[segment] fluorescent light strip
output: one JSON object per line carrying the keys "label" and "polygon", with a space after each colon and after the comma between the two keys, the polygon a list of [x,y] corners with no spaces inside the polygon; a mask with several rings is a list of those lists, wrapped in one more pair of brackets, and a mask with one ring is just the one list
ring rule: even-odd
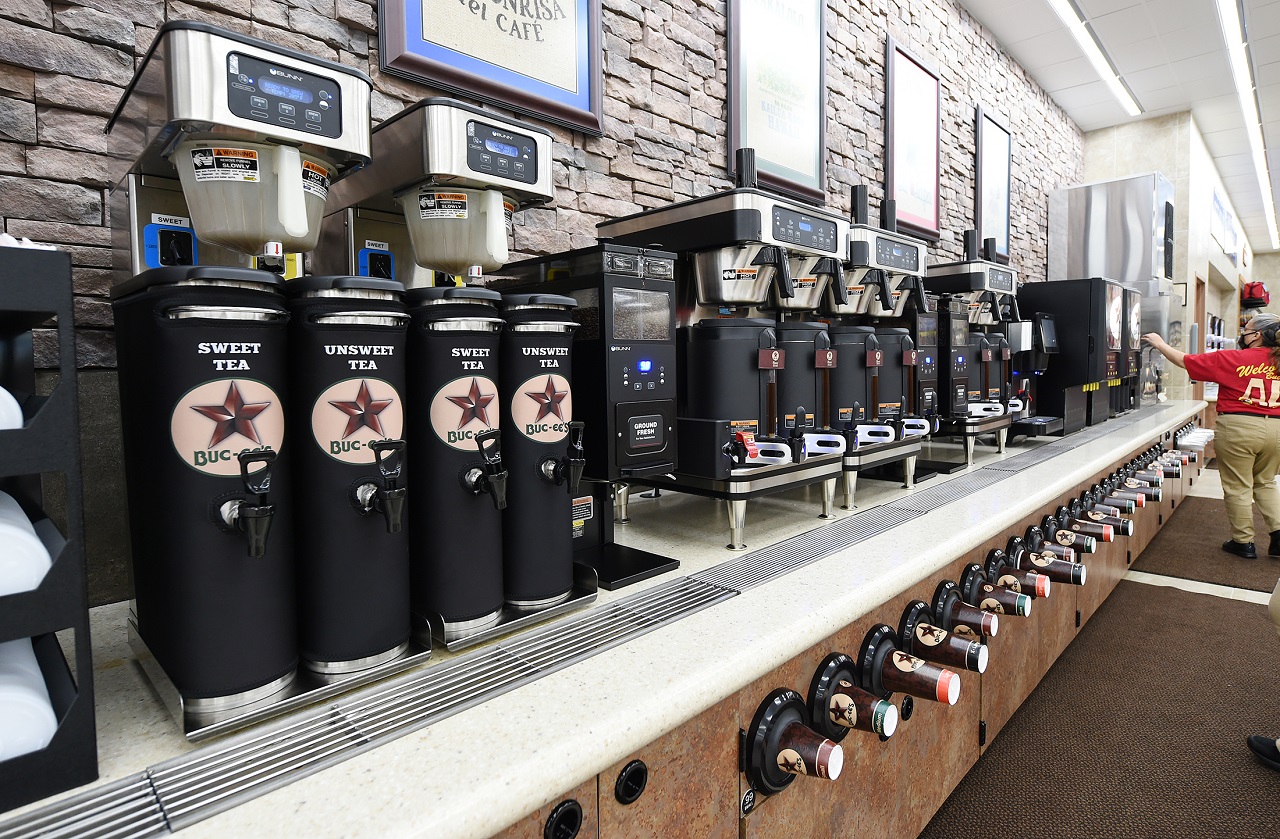
{"label": "fluorescent light strip", "polygon": [[1238,8],[1234,0],[1215,0],[1223,37],[1227,48],[1231,70],[1245,125],[1256,176],[1262,195],[1262,201],[1272,250],[1280,248],[1280,234],[1278,230],[1271,181],[1267,164],[1260,121]]}
{"label": "fluorescent light strip", "polygon": [[1142,110],[1121,82],[1105,56],[1074,8],[1068,0],[1047,0],[1050,6],[1073,37],[1101,79],[1108,87],[1117,101],[1129,116],[1139,116]]}

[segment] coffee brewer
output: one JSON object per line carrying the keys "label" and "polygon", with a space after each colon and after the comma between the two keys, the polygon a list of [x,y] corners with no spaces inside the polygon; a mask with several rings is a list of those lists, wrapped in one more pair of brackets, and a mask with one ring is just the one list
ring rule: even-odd
{"label": "coffee brewer", "polygon": [[369,160],[369,78],[353,69],[201,23],[179,21],[162,26],[108,124],[120,169],[111,199],[116,274],[122,281],[113,288],[136,599],[131,627],[135,649],[165,697],[178,696],[173,710],[188,724],[283,693],[293,681],[298,654],[289,474],[292,445],[285,442],[287,312],[280,287],[288,256],[314,248],[330,183]]}
{"label": "coffee brewer", "polygon": [[676,386],[677,378],[675,253],[604,243],[595,246],[510,264],[498,272],[513,283],[504,290],[567,295],[574,299],[577,328],[573,333],[572,378],[581,392],[593,395],[575,404],[575,414],[585,421],[585,488],[573,501],[573,539],[575,559],[596,569],[601,588],[615,589],[679,567],[678,560],[614,543],[614,523],[628,523],[628,480],[673,472],[676,468]]}
{"label": "coffee brewer", "polygon": [[754,151],[745,148],[738,152],[737,185],[733,189],[599,224],[599,235],[625,245],[662,248],[677,253],[677,465],[671,477],[650,476],[633,479],[638,483],[724,499],[729,505],[731,549],[745,549],[742,536],[747,498],[821,481],[824,489],[823,516],[833,515],[835,485],[846,443],[829,416],[830,377],[838,361],[825,323],[801,319],[815,310],[826,288],[841,272],[840,258],[846,224],[840,217],[756,189]]}

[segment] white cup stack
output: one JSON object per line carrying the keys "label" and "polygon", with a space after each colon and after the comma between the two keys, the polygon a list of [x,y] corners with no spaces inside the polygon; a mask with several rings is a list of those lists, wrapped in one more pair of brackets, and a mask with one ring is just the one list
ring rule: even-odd
{"label": "white cup stack", "polygon": [[0,643],[0,762],[45,748],[53,737],[58,725],[42,672],[36,658],[30,638]]}
{"label": "white cup stack", "polygon": [[51,558],[48,550],[37,535],[31,522],[13,497],[0,490],[0,596],[33,590],[38,587],[51,566]]}
{"label": "white cup stack", "polygon": [[0,431],[23,428],[24,418],[22,409],[16,398],[0,385]]}

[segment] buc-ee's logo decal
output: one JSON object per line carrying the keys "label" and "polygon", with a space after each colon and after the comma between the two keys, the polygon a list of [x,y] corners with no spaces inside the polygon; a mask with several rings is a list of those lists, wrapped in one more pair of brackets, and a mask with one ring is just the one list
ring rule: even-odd
{"label": "buc-ee's logo decal", "polygon": [[485,376],[469,376],[456,379],[443,386],[433,398],[430,410],[431,424],[439,439],[454,449],[476,453],[477,449],[474,439],[476,435],[499,427],[499,410],[496,384]]}
{"label": "buc-ee's logo decal", "polygon": [[386,381],[373,378],[356,378],[336,383],[320,394],[312,408],[311,425],[316,443],[325,453],[342,462],[353,464],[371,464],[376,458],[369,444],[384,439],[398,439],[402,437],[404,420],[403,403],[394,387]]}
{"label": "buc-ee's logo decal", "polygon": [[517,388],[511,404],[512,421],[522,434],[538,442],[554,443],[566,439],[572,417],[572,395],[569,383],[565,377],[555,374],[541,374],[527,380]]}
{"label": "buc-ee's logo decal", "polygon": [[285,429],[283,412],[278,395],[269,386],[257,381],[245,379],[224,379],[207,382],[190,390],[179,399],[171,415],[171,437],[177,454],[186,464],[203,473],[218,476],[235,476],[239,474],[238,454],[244,451],[281,450]]}

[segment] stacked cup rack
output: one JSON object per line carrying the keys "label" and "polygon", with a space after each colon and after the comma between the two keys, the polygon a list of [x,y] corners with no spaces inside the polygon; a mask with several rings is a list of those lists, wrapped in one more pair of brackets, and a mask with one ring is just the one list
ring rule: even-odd
{"label": "stacked cup rack", "polygon": [[[70,258],[65,252],[0,247],[0,388],[7,392],[8,420],[0,425],[0,490],[18,504],[3,498],[9,527],[13,538],[0,540],[0,637],[0,759],[46,741],[44,746],[0,760],[0,813],[93,780],[98,776],[92,682],[93,670],[88,620]],[[55,316],[57,320],[58,381],[46,397],[37,395],[32,330]],[[74,644],[74,676],[55,632]],[[45,570],[42,545],[50,563]],[[45,729],[35,738],[31,729]],[[11,410],[16,401],[21,417]]]}

